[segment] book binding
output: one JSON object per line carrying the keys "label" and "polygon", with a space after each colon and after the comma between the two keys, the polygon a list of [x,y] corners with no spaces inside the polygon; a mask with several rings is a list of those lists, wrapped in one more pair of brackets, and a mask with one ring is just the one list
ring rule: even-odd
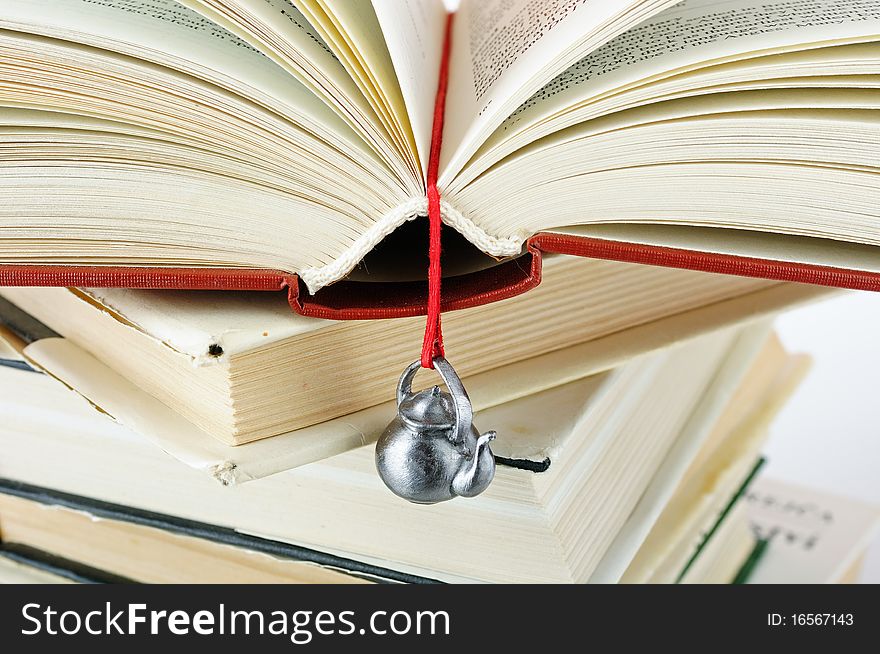
{"label": "book binding", "polygon": [[[294,312],[305,316],[338,320],[379,319],[419,316],[429,314],[429,285],[427,280],[420,282],[357,282],[344,279],[323,287],[312,295],[300,275],[274,270],[199,268],[26,265],[0,265],[0,286],[53,286],[196,290],[256,291],[286,291],[289,303]],[[555,253],[632,263],[861,290],[880,291],[880,273],[866,271],[634,243],[555,233],[538,233],[527,240],[521,256],[506,259],[487,270],[442,279],[441,312],[478,306],[513,297],[541,284],[543,254]],[[446,80],[454,14],[448,14],[446,25],[431,146],[432,170],[428,177],[428,210],[439,220],[441,198],[436,183],[442,134]],[[406,219],[403,212],[396,219]]]}
{"label": "book binding", "polygon": [[[337,320],[382,319],[421,316],[427,313],[427,282],[362,282],[342,280],[311,295],[296,274],[269,270],[199,268],[0,265],[0,286],[58,286],[196,290],[255,291],[286,291],[289,303],[294,312],[305,316]],[[880,291],[880,273],[693,250],[552,233],[539,233],[528,240],[523,254],[485,270],[444,279],[441,310],[448,311],[478,306],[513,297],[540,285],[543,255],[554,253],[637,264],[650,265],[867,291]]]}

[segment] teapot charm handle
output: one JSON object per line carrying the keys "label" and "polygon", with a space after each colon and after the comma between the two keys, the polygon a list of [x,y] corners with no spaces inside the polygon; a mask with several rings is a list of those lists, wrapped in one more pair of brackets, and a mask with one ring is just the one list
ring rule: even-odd
{"label": "teapot charm handle", "polygon": [[[443,357],[434,357],[433,362],[435,367],[447,387],[454,402],[456,442],[467,444],[473,420],[473,409],[467,393],[462,382],[450,363]],[[414,361],[402,374],[398,384],[397,393],[397,402],[399,407],[412,393],[412,382],[421,365],[421,361]]]}

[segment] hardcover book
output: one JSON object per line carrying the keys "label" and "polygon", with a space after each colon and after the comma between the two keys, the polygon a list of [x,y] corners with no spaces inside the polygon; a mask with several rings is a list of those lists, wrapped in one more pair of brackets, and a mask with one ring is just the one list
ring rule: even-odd
{"label": "hardcover book", "polygon": [[[283,296],[270,293],[0,287],[0,329],[20,333],[29,344],[18,343],[22,356],[81,392],[92,389],[91,400],[122,421],[124,413],[95,388],[99,363],[175,412],[213,439],[238,446],[332,421],[351,424],[353,415],[392,400],[400,371],[412,361],[411,345],[425,328],[422,317],[340,322],[311,319],[291,313]],[[557,256],[547,259],[546,284],[525,295],[448,314],[444,319],[450,354],[457,362],[475,404],[484,404],[487,396],[512,399],[617,366],[648,351],[661,349],[726,325],[745,324],[833,293],[833,289],[687,271]],[[63,346],[94,357],[92,364],[72,363]],[[381,426],[396,411],[393,405],[378,413]],[[116,396],[122,380],[104,384]],[[148,402],[139,401],[138,415]]]}
{"label": "hardcover book", "polygon": [[0,285],[287,290],[294,311],[329,318],[397,317],[425,313],[426,231],[427,195],[432,193],[444,224],[444,310],[486,303],[522,293],[540,283],[543,256],[550,252],[861,289],[880,290],[880,177],[877,173],[880,7],[869,0],[607,0],[464,0],[452,20],[440,0],[329,2],[308,0],[6,0],[0,24]]}

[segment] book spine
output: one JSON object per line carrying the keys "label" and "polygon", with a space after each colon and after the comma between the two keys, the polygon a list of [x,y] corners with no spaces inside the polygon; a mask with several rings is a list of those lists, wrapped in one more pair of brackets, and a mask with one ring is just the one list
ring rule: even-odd
{"label": "book spine", "polygon": [[[342,280],[311,295],[296,274],[268,270],[234,269],[140,268],[84,266],[0,266],[0,286],[58,286],[241,291],[285,291],[293,312],[306,316],[335,320],[387,319],[427,315],[427,282],[358,282]],[[637,264],[658,266],[867,291],[880,291],[880,273],[799,263],[640,244],[553,233],[538,233],[527,242],[524,254],[485,270],[444,279],[441,308],[443,312],[478,306],[514,297],[539,285],[542,278],[543,254],[554,253]]]}
{"label": "book spine", "polygon": [[280,290],[286,287],[291,276],[278,271],[246,269],[138,267],[28,265],[0,265],[0,286],[51,286],[109,288],[128,288],[194,290]]}
{"label": "book spine", "polygon": [[537,250],[583,257],[731,275],[842,288],[855,290],[880,291],[880,273],[867,271],[751,257],[607,240],[595,238],[549,233],[540,233],[530,239],[529,245]]}

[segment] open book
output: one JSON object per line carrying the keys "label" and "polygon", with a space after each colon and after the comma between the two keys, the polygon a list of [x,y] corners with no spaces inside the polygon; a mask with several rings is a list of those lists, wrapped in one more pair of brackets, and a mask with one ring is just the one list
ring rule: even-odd
{"label": "open book", "polygon": [[[463,0],[453,22],[439,0],[181,0],[4,0],[0,25],[0,285],[288,289],[294,310],[335,318],[411,315],[424,312],[427,228],[412,220],[426,213],[426,174],[436,110],[445,116],[438,179],[444,223],[444,291],[447,310],[512,296],[540,282],[542,252],[555,252],[856,288],[880,289],[880,183],[878,153],[880,5],[870,0]],[[449,85],[445,103],[435,102],[441,78]],[[364,293],[363,280],[378,282]]]}
{"label": "open book", "polygon": [[749,517],[754,534],[769,545],[749,579],[749,583],[855,583],[859,575],[863,558],[880,528],[880,507],[850,498],[833,495],[818,489],[764,477],[758,480],[747,494]]}

